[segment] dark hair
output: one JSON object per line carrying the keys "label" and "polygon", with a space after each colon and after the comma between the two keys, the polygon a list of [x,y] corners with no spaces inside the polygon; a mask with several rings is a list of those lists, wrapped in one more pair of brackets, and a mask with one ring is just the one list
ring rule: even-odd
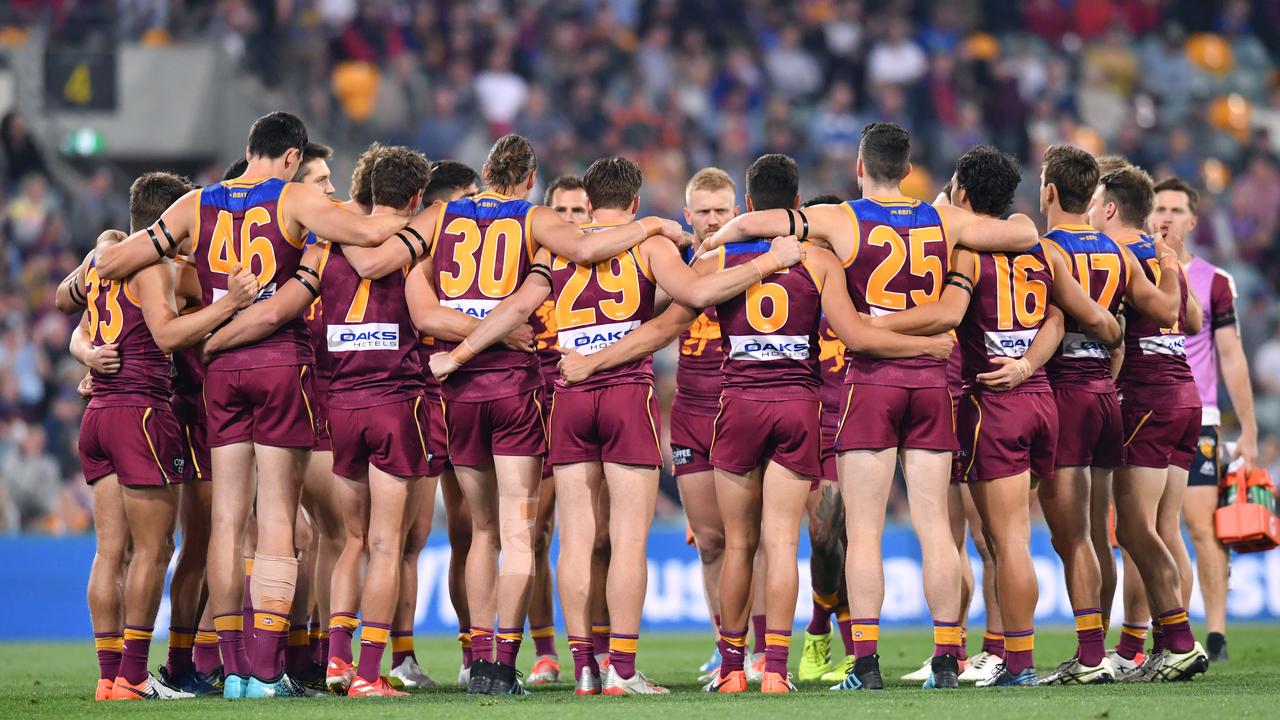
{"label": "dark hair", "polygon": [[609,209],[628,210],[638,194],[643,181],[643,175],[639,166],[629,159],[617,156],[595,160],[583,176],[582,182],[593,209]]}
{"label": "dark hair", "polygon": [[275,159],[283,156],[291,149],[304,150],[308,144],[308,137],[306,127],[299,118],[289,113],[277,111],[258,118],[250,128],[248,147],[249,155]]}
{"label": "dark hair", "polygon": [[806,208],[817,205],[840,204],[844,201],[840,197],[834,194],[829,193],[815,196],[810,198],[802,203],[801,207]]}
{"label": "dark hair", "polygon": [[1133,166],[1128,159],[1120,155],[1114,154],[1108,154],[1096,158],[1099,168],[1099,172],[1100,176],[1113,171]]}
{"label": "dark hair", "polygon": [[1021,171],[1018,161],[1012,156],[989,145],[982,145],[969,150],[957,160],[955,172],[957,185],[965,190],[970,204],[976,213],[996,217],[1003,217],[1012,206],[1015,193],[1020,181]]}
{"label": "dark hair", "polygon": [[755,210],[791,208],[797,197],[799,186],[799,171],[796,162],[787,155],[775,153],[764,155],[755,160],[748,169],[746,175],[746,193]]}
{"label": "dark hair", "polygon": [[904,128],[892,122],[876,122],[868,125],[862,129],[859,151],[866,175],[874,180],[897,182],[902,180],[908,173],[910,161],[910,135]]}
{"label": "dark hair", "polygon": [[307,163],[317,160],[326,160],[332,156],[332,149],[325,145],[309,141],[302,154],[302,159],[296,172],[292,180],[294,182],[302,182],[305,176]]}
{"label": "dark hair", "polygon": [[222,176],[221,180],[226,181],[242,176],[246,170],[248,165],[248,159],[241,157],[234,161],[227,167]]}
{"label": "dark hair", "polygon": [[1103,188],[1105,200],[1116,203],[1121,221],[1128,227],[1141,228],[1152,211],[1154,200],[1153,181],[1147,172],[1135,166],[1128,166],[1108,173],[1100,178],[1099,183]]}
{"label": "dark hair", "polygon": [[395,146],[381,149],[373,163],[370,175],[373,204],[396,208],[403,208],[411,202],[418,191],[425,189],[431,178],[431,164],[422,153],[403,147]]}
{"label": "dark hair", "polygon": [[1196,213],[1198,204],[1199,194],[1187,181],[1179,177],[1172,177],[1163,180],[1156,184],[1153,189],[1154,193],[1169,191],[1181,192],[1185,194],[1187,198],[1189,211],[1193,215]]}
{"label": "dark hair", "polygon": [[373,203],[373,196],[370,175],[376,159],[386,147],[377,142],[372,142],[357,159],[352,175],[350,187],[350,198],[363,207],[371,207]]}
{"label": "dark hair", "polygon": [[1092,155],[1079,148],[1066,145],[1055,145],[1048,148],[1045,152],[1042,166],[1044,177],[1043,181],[1046,186],[1052,184],[1056,188],[1059,204],[1063,211],[1070,213],[1084,213],[1098,183],[1100,174],[1098,163]]}
{"label": "dark hair", "polygon": [[581,177],[571,174],[564,174],[555,178],[545,190],[543,204],[547,206],[552,206],[554,193],[560,191],[585,190],[585,186]]}
{"label": "dark hair", "polygon": [[439,200],[443,200],[459,189],[478,183],[479,177],[477,173],[467,165],[455,160],[447,159],[434,162],[431,168],[431,177],[426,189],[423,201],[424,205],[429,205]]}
{"label": "dark hair", "polygon": [[537,160],[532,146],[525,137],[512,133],[499,138],[491,148],[482,168],[482,173],[487,183],[491,188],[512,189],[520,185],[537,167]]}
{"label": "dark hair", "polygon": [[166,172],[148,172],[138,177],[131,185],[129,200],[131,231],[135,232],[155,223],[170,206],[196,186],[187,178]]}

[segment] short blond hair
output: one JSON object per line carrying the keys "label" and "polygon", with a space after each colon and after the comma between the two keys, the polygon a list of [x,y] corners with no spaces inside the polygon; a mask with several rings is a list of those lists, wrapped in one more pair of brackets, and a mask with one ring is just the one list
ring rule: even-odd
{"label": "short blond hair", "polygon": [[1111,172],[1129,168],[1133,166],[1127,158],[1115,154],[1098,156],[1097,160],[1099,167],[1100,175],[1105,175]]}
{"label": "short blond hair", "polygon": [[686,206],[690,201],[691,193],[696,190],[712,192],[727,189],[731,190],[736,196],[736,185],[728,173],[717,167],[707,167],[698,171],[689,181],[685,189]]}

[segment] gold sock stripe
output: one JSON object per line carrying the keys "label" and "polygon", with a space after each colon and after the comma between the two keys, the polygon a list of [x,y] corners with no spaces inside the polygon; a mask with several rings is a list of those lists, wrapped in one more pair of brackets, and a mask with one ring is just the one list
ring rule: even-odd
{"label": "gold sock stripe", "polygon": [[385,627],[377,627],[365,624],[361,630],[361,642],[383,645],[387,644],[390,633],[390,629]]}
{"label": "gold sock stripe", "polygon": [[593,642],[589,639],[570,638],[568,642],[571,648],[575,646],[592,646]]}
{"label": "gold sock stripe", "polygon": [[246,575],[252,575],[254,564],[254,558],[245,558],[244,563],[245,571]]}
{"label": "gold sock stripe", "polygon": [[304,628],[290,628],[287,642],[289,646],[301,646],[310,644],[310,633],[308,629]]}
{"label": "gold sock stripe", "polygon": [[842,608],[838,608],[836,612],[837,622],[850,622],[852,618],[851,612],[846,606]]}
{"label": "gold sock stripe", "polygon": [[518,632],[500,632],[494,634],[495,639],[508,642],[514,642],[521,641],[523,636],[523,632],[522,630]]}
{"label": "gold sock stripe", "polygon": [[778,633],[767,633],[765,635],[765,642],[766,646],[790,646],[791,636]]}
{"label": "gold sock stripe", "polygon": [[470,649],[472,644],[471,635],[464,633],[460,633],[458,637],[458,641],[462,648],[466,649]]}
{"label": "gold sock stripe", "polygon": [[1005,639],[1005,635],[1001,633],[984,632],[983,637],[984,641],[1002,641]]}
{"label": "gold sock stripe", "polygon": [[151,640],[153,634],[153,630],[145,630],[125,627],[123,630],[123,641],[147,641]]}
{"label": "gold sock stripe", "polygon": [[217,635],[215,631],[200,630],[196,634],[194,641],[194,645],[212,645],[217,643]]}
{"label": "gold sock stripe", "polygon": [[591,625],[591,632],[594,634],[609,634],[611,631],[611,625]]}
{"label": "gold sock stripe", "polygon": [[309,641],[319,641],[322,637],[322,631],[317,628],[311,628],[308,633],[308,637]]}
{"label": "gold sock stripe", "polygon": [[[1160,622],[1162,629],[1174,624],[1185,623],[1189,622],[1187,612],[1179,612],[1160,619]],[[126,634],[129,632],[126,629]]]}
{"label": "gold sock stripe", "polygon": [[1034,633],[1027,635],[1005,635],[1005,645],[1006,651],[1015,652],[1025,652],[1034,650]]}
{"label": "gold sock stripe", "polygon": [[1075,621],[1076,630],[1079,632],[1097,630],[1101,630],[1103,626],[1101,613],[1089,613],[1084,615],[1076,616]]}
{"label": "gold sock stripe", "polygon": [[745,632],[739,636],[732,636],[721,633],[720,639],[726,643],[732,646],[741,648],[746,646],[747,641]]}
{"label": "gold sock stripe", "polygon": [[555,628],[551,625],[546,627],[542,627],[531,629],[531,637],[535,639],[549,638],[553,638],[555,634]]}
{"label": "gold sock stripe", "polygon": [[359,621],[356,617],[349,615],[331,615],[329,626],[331,634],[335,628],[354,632],[355,628],[359,626]]}
{"label": "gold sock stripe", "polygon": [[195,633],[179,632],[175,632],[171,631],[169,639],[169,648],[186,649],[193,647],[195,640]]}
{"label": "gold sock stripe", "polygon": [[1122,634],[1130,636],[1144,641],[1148,635],[1148,627],[1135,628],[1127,625],[1122,626]]}
{"label": "gold sock stripe", "polygon": [[262,611],[258,611],[254,613],[254,628],[258,630],[278,632],[288,632],[290,628],[289,618],[284,615]]}
{"label": "gold sock stripe", "polygon": [[852,637],[856,640],[863,641],[878,641],[880,628],[878,624],[851,624]]}
{"label": "gold sock stripe", "polygon": [[114,637],[95,638],[94,642],[96,651],[107,651],[122,652],[124,640],[122,636],[112,636]]}
{"label": "gold sock stripe", "polygon": [[215,634],[219,632],[238,631],[243,631],[243,615],[237,613],[214,617],[213,620],[215,628]]}
{"label": "gold sock stripe", "polygon": [[414,649],[414,639],[412,635],[398,635],[392,637],[390,640],[393,652],[412,652]]}
{"label": "gold sock stripe", "polygon": [[[933,628],[934,643],[940,645],[961,645],[961,629],[957,626],[941,626],[935,625]],[[1006,636],[1006,648],[1009,639]]]}
{"label": "gold sock stripe", "polygon": [[835,607],[838,603],[838,594],[834,593],[820,594],[816,592],[812,594],[814,602],[824,608],[831,609]]}
{"label": "gold sock stripe", "polygon": [[635,654],[637,652],[638,642],[638,638],[629,638],[611,637],[609,644],[610,652],[615,652]]}

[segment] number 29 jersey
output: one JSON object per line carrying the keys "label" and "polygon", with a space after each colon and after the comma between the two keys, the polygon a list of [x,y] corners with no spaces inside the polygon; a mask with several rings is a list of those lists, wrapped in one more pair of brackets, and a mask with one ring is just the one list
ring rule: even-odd
{"label": "number 29 jersey", "polygon": [[[1051,229],[1043,238],[1046,251],[1061,253],[1076,280],[1092,299],[1113,315],[1119,311],[1129,279],[1130,269],[1118,244],[1110,237],[1087,225],[1063,225]],[[1064,336],[1060,350],[1045,367],[1053,387],[1067,385],[1095,393],[1115,391],[1111,373],[1110,351],[1104,343],[1087,335],[1068,314],[1065,319]]]}
{"label": "number 29 jersey", "polygon": [[[504,299],[511,295],[527,278],[533,261],[534,247],[528,220],[535,206],[526,200],[485,192],[472,197],[452,201],[443,208],[431,250],[435,287],[440,304],[482,320]],[[504,398],[526,393],[542,386],[536,354],[518,352],[497,343],[485,350],[449,377],[441,386],[445,400],[475,402]],[[439,340],[437,350],[448,352],[458,344]]]}
{"label": "number 29 jersey", "polygon": [[[196,239],[190,256],[199,276],[205,306],[215,302],[226,293],[227,282],[236,265],[242,265],[256,274],[262,289],[255,302],[270,298],[277,288],[289,280],[297,269],[306,247],[306,237],[291,238],[281,219],[280,210],[290,184],[275,178],[253,180],[230,180],[205,187],[200,192],[199,220],[194,235]],[[209,364],[210,370],[238,370],[291,365],[307,365],[315,362],[308,325],[303,315],[287,322],[271,335],[261,341],[214,355]]]}

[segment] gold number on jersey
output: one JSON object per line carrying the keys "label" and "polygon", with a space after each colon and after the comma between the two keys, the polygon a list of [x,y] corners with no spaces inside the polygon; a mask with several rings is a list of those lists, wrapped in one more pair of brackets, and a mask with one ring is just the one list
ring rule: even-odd
{"label": "gold number on jersey", "polygon": [[[1122,269],[1120,255],[1113,253],[1075,253],[1073,256],[1077,278],[1083,290],[1101,306],[1110,309],[1115,298],[1119,285]],[[1101,291],[1096,296],[1091,289],[1090,269],[1104,271],[1106,275]]]}
{"label": "gold number on jersey", "polygon": [[[453,258],[459,266],[456,273],[445,270],[440,271],[440,291],[447,297],[453,298],[462,296],[474,283],[487,298],[505,298],[516,290],[523,242],[523,232],[520,222],[512,218],[497,219],[487,228],[482,240],[478,225],[473,219],[455,218],[444,229],[443,233],[461,235],[461,240],[454,245]],[[476,256],[477,249],[481,252],[478,262]],[[502,266],[499,272],[499,258]]]}
{"label": "gold number on jersey", "polygon": [[[597,320],[596,307],[577,308],[577,302],[593,276],[601,290],[621,296],[602,299],[597,303],[599,310],[609,319],[619,321],[632,317],[638,310],[640,302],[639,274],[635,263],[628,259],[617,259],[617,268],[614,267],[615,258],[601,262],[591,267],[578,266],[565,284],[556,303],[555,324],[561,330],[594,324]],[[553,270],[565,270],[569,265],[568,260],[558,257],[553,262]]]}
{"label": "gold number on jersey", "polygon": [[228,211],[220,211],[213,231],[208,254],[208,264],[211,271],[230,275],[237,264],[251,270],[254,258],[258,259],[259,269],[256,275],[260,285],[265,285],[274,279],[277,267],[273,246],[270,239],[253,233],[256,226],[269,224],[273,221],[270,212],[261,207],[252,207],[245,214],[242,220],[238,251],[233,243],[233,215]]}
{"label": "gold number on jersey", "polygon": [[92,267],[86,272],[86,281],[89,286],[87,296],[87,309],[89,316],[90,333],[100,339],[103,344],[115,343],[123,328],[123,312],[119,302],[119,295],[123,286],[122,282],[112,281],[106,282],[106,318],[102,319],[96,302],[100,295],[103,283],[96,269]]}
{"label": "gold number on jersey", "polygon": [[[1154,284],[1159,285],[1161,277],[1161,271],[1158,257],[1147,258],[1147,262],[1152,271],[1152,279]],[[1171,328],[1162,328],[1162,332],[1177,334],[1182,332],[1179,318],[1175,322]]]}
{"label": "gold number on jersey", "polygon": [[[762,333],[774,333],[785,325],[789,317],[789,296],[785,287],[776,283],[756,283],[746,291],[746,307],[748,323],[755,330]],[[767,298],[770,302],[769,311],[765,311],[763,302]]]}
{"label": "gold number on jersey", "polygon": [[1015,317],[1020,326],[1027,328],[1037,327],[1043,320],[1047,309],[1048,287],[1044,281],[1030,278],[1031,272],[1043,272],[1047,267],[1037,258],[1030,255],[1020,255],[1014,258],[1012,266],[1007,255],[999,253],[992,255],[995,263],[996,275],[998,330],[1013,330]]}
{"label": "gold number on jersey", "polygon": [[889,253],[873,271],[868,280],[866,300],[871,305],[891,310],[903,310],[907,308],[907,294],[887,289],[890,282],[899,275],[909,258],[911,275],[918,277],[932,277],[930,290],[913,289],[909,292],[913,306],[936,300],[940,294],[944,272],[942,258],[928,253],[927,245],[934,242],[945,243],[941,229],[936,226],[915,228],[909,231],[910,250],[900,234],[890,226],[878,225],[870,233],[867,239],[869,245],[888,248]]}
{"label": "gold number on jersey", "polygon": [[358,323],[363,321],[366,312],[371,290],[371,279],[365,278],[360,281],[353,299],[345,318],[345,322],[352,323]]}

